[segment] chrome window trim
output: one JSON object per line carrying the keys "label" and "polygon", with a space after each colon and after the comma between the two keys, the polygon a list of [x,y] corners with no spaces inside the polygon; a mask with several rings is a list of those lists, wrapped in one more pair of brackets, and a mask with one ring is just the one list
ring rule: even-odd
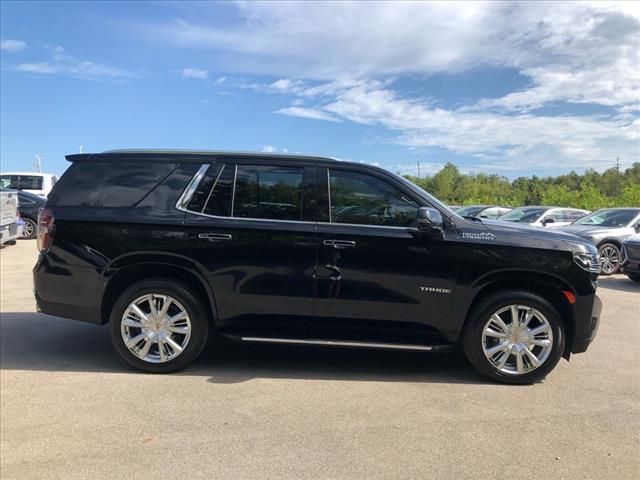
{"label": "chrome window trim", "polygon": [[[196,215],[219,220],[228,220],[260,222],[272,222],[285,223],[323,225],[354,227],[366,229],[368,228],[389,229],[406,231],[410,231],[412,227],[405,227],[378,225],[354,224],[346,223],[309,221],[295,220],[287,220],[245,217],[233,217],[233,205],[235,194],[235,187],[237,176],[237,164],[235,165],[233,186],[232,191],[232,210],[230,216],[222,216],[212,215],[188,209],[188,205],[193,195],[199,186],[211,164],[202,164],[181,195],[176,204],[176,208],[181,211]],[[207,202],[205,202],[205,207],[216,184],[224,168],[219,173],[214,184],[211,189]],[[329,181],[329,168],[327,168],[327,180]],[[328,184],[329,193],[330,195],[330,182]]]}
{"label": "chrome window trim", "polygon": [[200,213],[204,213],[204,212],[214,190],[221,175],[226,167],[226,164],[223,164],[221,169],[216,178],[213,185],[212,186],[206,200],[203,205],[202,209]]}
{"label": "chrome window trim", "polygon": [[232,189],[231,208],[230,214],[230,218],[234,218],[233,217],[235,202],[235,193],[236,189],[237,175],[238,166],[239,165],[235,164],[234,172],[234,176]]}
{"label": "chrome window trim", "polygon": [[327,178],[328,198],[328,205],[329,219],[329,223],[332,223],[331,202],[331,194],[330,173],[330,168],[328,167],[326,168],[327,172]]}
{"label": "chrome window trim", "polygon": [[176,203],[176,207],[178,210],[186,212],[189,211],[187,208],[194,194],[211,164],[202,164],[196,173],[189,182],[187,186],[181,195],[178,199]]}

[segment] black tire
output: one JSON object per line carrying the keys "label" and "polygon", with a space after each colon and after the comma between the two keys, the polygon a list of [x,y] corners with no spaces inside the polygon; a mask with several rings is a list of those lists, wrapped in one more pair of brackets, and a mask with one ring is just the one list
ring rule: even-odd
{"label": "black tire", "polygon": [[[110,315],[110,329],[112,344],[122,359],[135,368],[150,373],[168,373],[182,370],[197,359],[206,344],[209,329],[210,315],[202,299],[184,286],[168,279],[159,278],[141,281],[128,288],[117,300]],[[130,303],[143,295],[151,293],[161,295],[169,295],[179,302],[187,312],[191,325],[191,331],[188,342],[181,353],[174,358],[163,363],[153,363],[143,360],[132,353],[126,345],[121,334],[122,317]]]}
{"label": "black tire", "polygon": [[[37,224],[34,220],[27,218],[23,218],[24,222],[25,222],[24,229],[24,233],[22,239],[32,239],[36,238],[37,234]],[[31,228],[31,234],[27,235],[28,227],[29,225]]]}
{"label": "black tire", "polygon": [[598,253],[600,258],[602,259],[606,252],[614,252],[617,258],[617,262],[614,269],[608,269],[605,263],[602,264],[601,276],[607,276],[612,275],[620,271],[620,267],[621,255],[620,248],[614,243],[607,242],[598,246]]}
{"label": "black tire", "polygon": [[635,282],[640,282],[640,275],[635,275],[627,274],[628,278],[631,280]]}
{"label": "black tire", "polygon": [[[527,291],[517,290],[510,290],[491,295],[481,301],[471,312],[466,324],[462,339],[462,344],[466,357],[479,373],[498,382],[510,384],[530,384],[542,380],[557,364],[561,357],[565,347],[565,336],[564,327],[559,314],[550,302],[538,295]],[[485,325],[494,313],[503,308],[515,304],[533,308],[539,311],[548,320],[553,336],[553,340],[551,350],[546,359],[541,365],[532,371],[522,374],[502,372],[487,359],[483,350],[483,332]]]}

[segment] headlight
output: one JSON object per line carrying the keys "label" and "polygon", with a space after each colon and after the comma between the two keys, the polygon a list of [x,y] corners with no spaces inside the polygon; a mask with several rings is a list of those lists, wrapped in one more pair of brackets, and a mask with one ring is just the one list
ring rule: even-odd
{"label": "headlight", "polygon": [[573,258],[575,263],[583,269],[589,272],[596,273],[600,273],[601,269],[599,258],[597,253],[577,252],[573,252]]}

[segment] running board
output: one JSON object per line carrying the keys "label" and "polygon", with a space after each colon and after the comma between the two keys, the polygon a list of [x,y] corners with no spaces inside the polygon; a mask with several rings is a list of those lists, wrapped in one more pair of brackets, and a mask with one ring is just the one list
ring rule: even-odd
{"label": "running board", "polygon": [[282,338],[242,336],[238,338],[244,342],[261,343],[278,343],[287,344],[310,345],[347,347],[385,349],[394,350],[439,352],[451,350],[453,346],[445,344],[441,345],[424,345],[410,344],[388,343],[357,341],[328,340],[312,339]]}

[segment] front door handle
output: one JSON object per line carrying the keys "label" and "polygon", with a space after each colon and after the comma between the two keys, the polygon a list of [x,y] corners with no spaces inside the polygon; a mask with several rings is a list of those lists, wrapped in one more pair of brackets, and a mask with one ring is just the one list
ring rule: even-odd
{"label": "front door handle", "polygon": [[230,234],[214,233],[199,233],[198,238],[207,240],[212,241],[226,240],[230,240],[232,239],[232,235]]}
{"label": "front door handle", "polygon": [[341,240],[324,240],[323,245],[327,246],[331,246],[337,249],[349,248],[357,246],[355,241]]}

